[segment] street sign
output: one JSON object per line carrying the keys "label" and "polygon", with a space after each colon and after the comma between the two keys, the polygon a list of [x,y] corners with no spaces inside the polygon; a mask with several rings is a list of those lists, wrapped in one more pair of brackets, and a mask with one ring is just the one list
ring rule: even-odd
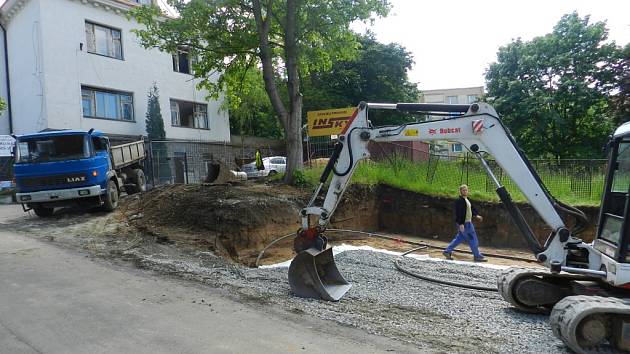
{"label": "street sign", "polygon": [[5,157],[12,156],[12,154],[13,148],[15,144],[15,140],[12,136],[8,135],[0,135],[0,157]]}
{"label": "street sign", "polygon": [[356,107],[351,107],[349,108],[332,109],[328,110],[313,111],[307,112],[308,128],[308,135],[312,137],[315,136],[324,136],[337,135],[341,133],[347,124],[349,120],[355,113],[357,109]]}

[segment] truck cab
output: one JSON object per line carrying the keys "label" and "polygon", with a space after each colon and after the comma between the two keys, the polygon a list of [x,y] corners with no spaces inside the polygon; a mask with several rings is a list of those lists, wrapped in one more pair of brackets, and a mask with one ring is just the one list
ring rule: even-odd
{"label": "truck cab", "polygon": [[[142,141],[130,144],[120,145],[119,149],[125,145],[142,144],[136,150],[141,149],[143,153],[138,153],[132,156],[121,153],[117,155],[130,157],[119,162],[120,166],[115,166],[110,140],[100,132],[94,131],[61,130],[16,136],[14,175],[16,184],[16,200],[23,205],[25,211],[33,209],[38,216],[51,216],[55,208],[74,205],[102,206],[108,211],[116,208],[120,191],[124,189],[125,183],[133,185],[132,181],[141,174],[141,182],[144,183],[144,176],[139,163],[144,157],[144,146]],[[128,191],[143,190],[144,186],[129,186]]]}

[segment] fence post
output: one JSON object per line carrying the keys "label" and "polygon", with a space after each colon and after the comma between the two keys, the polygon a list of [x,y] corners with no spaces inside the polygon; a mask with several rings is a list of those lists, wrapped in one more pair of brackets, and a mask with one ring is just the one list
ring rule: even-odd
{"label": "fence post", "polygon": [[148,153],[149,151],[149,164],[151,172],[151,179],[152,187],[155,188],[155,169],[154,164],[153,153],[152,140],[149,140],[148,144],[149,146]]}
{"label": "fence post", "polygon": [[159,173],[160,167],[160,151],[159,149],[155,152],[157,152],[157,171],[155,171],[155,166],[153,167],[155,172],[156,172],[158,179],[158,183],[160,183],[160,177]]}
{"label": "fence post", "polygon": [[185,184],[189,184],[188,175],[188,167],[187,152],[184,152],[184,164],[185,180],[184,178]]}

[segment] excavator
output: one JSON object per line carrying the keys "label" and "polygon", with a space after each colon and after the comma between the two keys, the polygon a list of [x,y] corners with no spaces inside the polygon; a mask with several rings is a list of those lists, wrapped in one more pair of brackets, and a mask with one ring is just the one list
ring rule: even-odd
{"label": "excavator", "polygon": [[[608,165],[595,240],[589,244],[576,237],[586,227],[587,219],[584,213],[555,199],[545,187],[537,174],[492,106],[482,102],[470,104],[394,103],[371,103],[361,102],[339,136],[333,152],[319,180],[319,184],[308,203],[300,212],[302,226],[294,239],[293,246],[296,254],[289,268],[289,282],[292,292],[298,296],[333,301],[339,301],[351,287],[338,270],[324,234],[359,162],[370,157],[368,146],[370,142],[449,140],[459,142],[479,160],[496,187],[496,192],[513,220],[514,224],[539,262],[546,268],[541,270],[510,268],[498,277],[498,291],[503,298],[519,311],[550,314],[550,322],[554,334],[576,353],[630,353],[630,223],[626,222],[630,207],[630,122],[618,127],[607,144]],[[486,160],[486,154],[493,156],[497,164],[504,170],[551,230],[545,241],[541,243]],[[417,112],[445,118],[396,126],[373,127],[368,117],[369,110],[395,110],[403,112]],[[318,198],[332,171],[333,176],[321,205],[316,205]],[[575,219],[570,228],[561,214]]]}

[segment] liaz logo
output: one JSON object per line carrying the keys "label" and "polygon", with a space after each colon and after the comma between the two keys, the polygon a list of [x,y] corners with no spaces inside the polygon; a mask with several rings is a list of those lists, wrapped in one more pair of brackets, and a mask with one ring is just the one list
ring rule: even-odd
{"label": "liaz logo", "polygon": [[338,117],[336,118],[320,118],[316,120],[313,126],[313,129],[318,129],[337,128],[344,127],[347,122],[348,118],[349,117]]}
{"label": "liaz logo", "polygon": [[429,134],[431,135],[435,135],[436,133],[436,129],[429,129]]}
{"label": "liaz logo", "polygon": [[66,179],[68,183],[72,183],[81,182],[85,181],[85,176],[80,176],[76,177],[67,177]]}

